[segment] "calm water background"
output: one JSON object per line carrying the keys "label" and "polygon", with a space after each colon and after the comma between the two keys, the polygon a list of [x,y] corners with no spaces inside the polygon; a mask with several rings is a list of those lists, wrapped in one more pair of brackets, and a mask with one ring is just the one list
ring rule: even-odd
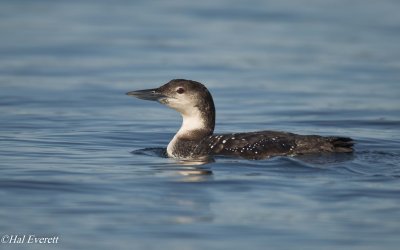
{"label": "calm water background", "polygon": [[[3,1],[0,6],[0,235],[25,234],[61,237],[58,246],[1,244],[2,249],[305,249],[398,249],[400,240],[400,2],[395,0],[265,1],[63,1]],[[248,131],[270,129],[305,133],[352,136],[357,142],[354,155],[313,156],[293,158],[280,157],[258,161],[222,158],[203,166],[185,166],[174,160],[160,157],[155,150],[142,150],[140,155],[129,152],[152,147],[165,147],[180,125],[179,114],[158,104],[130,98],[123,94],[127,91],[158,86],[174,78],[186,78],[204,82],[213,94],[217,109],[217,132]]]}

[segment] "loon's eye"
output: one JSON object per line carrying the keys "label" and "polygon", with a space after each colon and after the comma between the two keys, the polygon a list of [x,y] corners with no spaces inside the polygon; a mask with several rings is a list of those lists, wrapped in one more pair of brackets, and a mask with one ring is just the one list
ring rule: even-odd
{"label": "loon's eye", "polygon": [[184,88],[181,87],[179,88],[175,91],[179,94],[183,94],[185,92]]}

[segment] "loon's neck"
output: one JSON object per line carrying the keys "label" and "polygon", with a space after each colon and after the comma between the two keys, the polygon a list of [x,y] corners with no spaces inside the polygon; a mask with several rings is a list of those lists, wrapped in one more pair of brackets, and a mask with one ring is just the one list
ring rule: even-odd
{"label": "loon's neck", "polygon": [[201,109],[194,107],[191,112],[187,112],[181,113],[183,119],[182,124],[180,128],[168,145],[167,150],[168,155],[172,157],[186,158],[190,157],[190,154],[202,139],[213,134],[215,123],[215,111],[213,106],[211,110],[209,109]]}

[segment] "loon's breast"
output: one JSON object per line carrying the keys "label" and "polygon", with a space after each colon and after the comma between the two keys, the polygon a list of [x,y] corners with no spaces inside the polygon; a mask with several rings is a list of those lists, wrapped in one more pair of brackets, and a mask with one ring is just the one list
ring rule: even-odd
{"label": "loon's breast", "polygon": [[350,138],[342,137],[325,137],[314,135],[300,135],[291,133],[275,131],[258,131],[258,132],[223,134],[212,135],[203,139],[194,150],[193,156],[210,155],[227,155],[238,156],[250,159],[261,159],[281,155],[293,155],[310,153],[333,152],[352,152],[351,146],[354,144]]}

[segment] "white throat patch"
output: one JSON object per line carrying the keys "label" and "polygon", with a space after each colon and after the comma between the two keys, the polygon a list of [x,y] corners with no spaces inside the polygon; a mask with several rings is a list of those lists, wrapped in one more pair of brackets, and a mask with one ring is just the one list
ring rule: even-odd
{"label": "white throat patch", "polygon": [[202,117],[200,110],[196,107],[191,107],[189,111],[189,108],[185,110],[185,114],[182,113],[182,117],[183,119],[181,127],[173,138],[168,145],[167,149],[167,153],[170,157],[174,157],[173,150],[174,152],[174,147],[179,137],[189,133],[192,131],[206,128],[204,119]]}

